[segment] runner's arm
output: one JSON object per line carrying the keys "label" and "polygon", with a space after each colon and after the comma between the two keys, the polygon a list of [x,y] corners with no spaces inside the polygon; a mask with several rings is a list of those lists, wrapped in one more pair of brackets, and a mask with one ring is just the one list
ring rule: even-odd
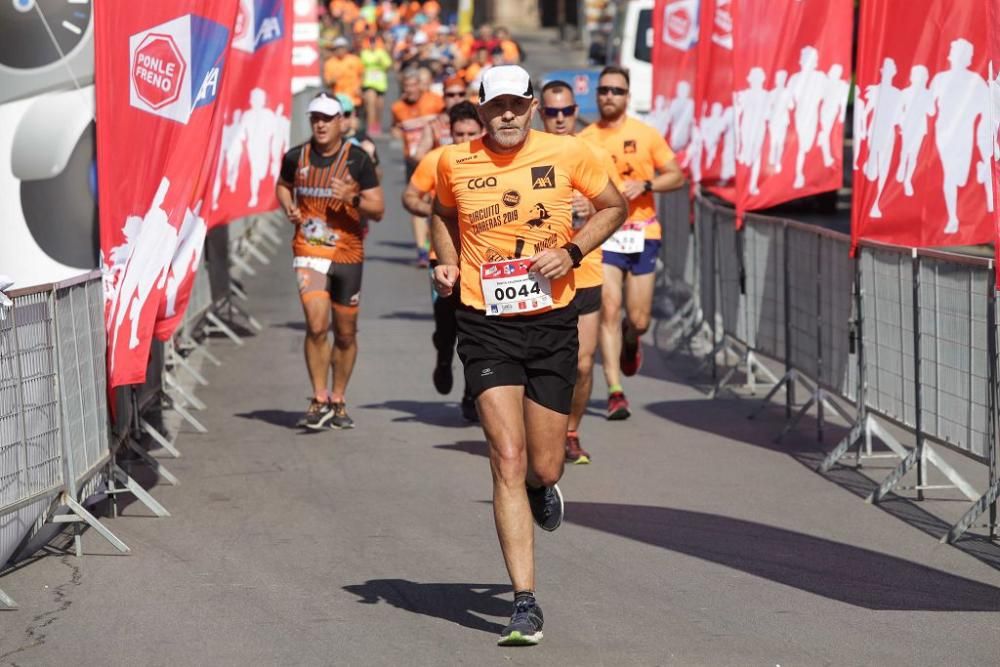
{"label": "runner's arm", "polygon": [[[591,201],[596,210],[595,214],[578,230],[571,240],[585,256],[603,243],[623,224],[627,216],[628,208],[626,201],[614,184],[608,181],[606,187]],[[573,268],[573,263],[568,251],[562,248],[545,249],[533,257],[532,267],[549,279],[558,279],[570,272]]]}
{"label": "runner's arm", "polygon": [[422,192],[411,184],[408,184],[402,195],[402,204],[405,209],[414,216],[423,217],[427,217],[431,215],[432,211],[432,203],[426,199],[426,193]]}
{"label": "runner's arm", "polygon": [[279,179],[276,189],[276,196],[282,209],[292,224],[297,224],[301,222],[301,214],[295,203],[291,186]]}
{"label": "runner's arm", "polygon": [[436,196],[432,206],[431,229],[431,236],[432,246],[438,257],[438,263],[434,269],[434,276],[435,288],[442,297],[450,296],[459,278],[459,250],[460,246],[457,209],[443,205]]}
{"label": "runner's arm", "polygon": [[358,208],[363,217],[377,222],[381,220],[385,212],[384,199],[384,195],[381,186],[376,187],[360,191],[360,200]]}
{"label": "runner's arm", "polygon": [[419,160],[423,159],[424,156],[434,148],[434,138],[433,131],[429,123],[423,128],[420,139],[414,150],[414,159]]}

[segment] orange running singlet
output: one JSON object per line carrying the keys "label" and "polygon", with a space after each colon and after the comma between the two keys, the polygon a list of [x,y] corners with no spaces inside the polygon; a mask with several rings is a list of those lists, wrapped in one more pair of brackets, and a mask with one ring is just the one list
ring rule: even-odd
{"label": "orange running singlet", "polygon": [[[457,209],[460,239],[460,274],[462,303],[473,308],[485,310],[480,274],[482,264],[517,258],[528,258],[545,249],[559,247],[570,240],[573,234],[571,201],[573,189],[592,199],[602,193],[609,183],[608,175],[593,153],[580,139],[570,136],[556,136],[532,130],[517,153],[502,155],[488,150],[481,139],[444,148],[438,163],[436,195],[443,206]],[[571,302],[575,293],[574,271],[551,283],[553,309],[563,308]]]}
{"label": "orange running singlet", "polygon": [[[622,180],[647,180],[655,178],[657,169],[664,169],[674,158],[674,153],[660,134],[653,127],[628,116],[621,126],[614,128],[605,128],[596,123],[590,125],[578,135],[582,138],[600,144],[610,153]],[[647,191],[629,202],[629,221],[643,222],[656,218],[655,194]],[[656,221],[644,227],[645,239],[660,239],[662,235],[661,224]]]}
{"label": "orange running singlet", "polygon": [[[575,271],[576,288],[596,287],[603,284],[603,254],[600,245],[585,256],[580,266]],[[609,153],[598,144],[591,141],[583,140],[594,153],[600,165],[604,165],[610,179],[615,186],[620,189],[622,183]],[[578,221],[581,226],[586,220]]]}

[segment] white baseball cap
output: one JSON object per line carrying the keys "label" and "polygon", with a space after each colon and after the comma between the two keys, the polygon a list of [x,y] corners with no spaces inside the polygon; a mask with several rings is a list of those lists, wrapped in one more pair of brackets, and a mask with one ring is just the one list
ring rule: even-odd
{"label": "white baseball cap", "polygon": [[420,45],[427,44],[429,40],[427,34],[422,31],[417,31],[414,35],[412,40],[414,45]]}
{"label": "white baseball cap", "polygon": [[312,99],[308,105],[307,114],[317,113],[332,117],[342,114],[342,107],[338,100],[324,93],[321,93]]}
{"label": "white baseball cap", "polygon": [[501,95],[512,95],[526,99],[533,98],[533,88],[529,73],[522,67],[515,65],[502,65],[491,67],[483,72],[479,88],[479,104],[482,105]]}
{"label": "white baseball cap", "polygon": [[346,48],[350,46],[350,42],[346,37],[340,36],[333,40],[333,47],[336,48],[342,47]]}

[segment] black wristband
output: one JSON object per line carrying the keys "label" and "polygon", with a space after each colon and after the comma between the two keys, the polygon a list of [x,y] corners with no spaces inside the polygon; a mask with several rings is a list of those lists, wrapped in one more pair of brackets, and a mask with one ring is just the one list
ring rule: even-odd
{"label": "black wristband", "polygon": [[653,187],[652,181],[650,180],[645,180],[644,183],[644,193],[647,193],[652,191]]}
{"label": "black wristband", "polygon": [[357,208],[360,204],[361,199],[360,194],[356,195],[351,199],[350,203],[353,208]]}
{"label": "black wristband", "polygon": [[573,268],[578,268],[583,260],[583,253],[577,245],[571,242],[568,242],[560,247],[567,251],[573,264]]}

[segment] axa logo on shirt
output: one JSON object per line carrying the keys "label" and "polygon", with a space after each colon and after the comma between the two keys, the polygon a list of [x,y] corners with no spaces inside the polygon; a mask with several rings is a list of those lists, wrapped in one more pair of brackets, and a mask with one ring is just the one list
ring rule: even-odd
{"label": "axa logo on shirt", "polygon": [[235,25],[232,44],[233,48],[248,53],[252,53],[266,45],[281,40],[284,36],[284,3],[280,0],[240,0],[239,9]]}
{"label": "axa logo on shirt", "polygon": [[129,41],[130,62],[129,66],[130,106],[149,113],[186,124],[196,108],[214,102],[218,95],[225,55],[229,39],[229,30],[223,25],[194,14],[188,14],[132,35]]}
{"label": "axa logo on shirt", "polygon": [[555,188],[555,172],[554,167],[550,165],[544,166],[531,167],[532,188],[535,190]]}

